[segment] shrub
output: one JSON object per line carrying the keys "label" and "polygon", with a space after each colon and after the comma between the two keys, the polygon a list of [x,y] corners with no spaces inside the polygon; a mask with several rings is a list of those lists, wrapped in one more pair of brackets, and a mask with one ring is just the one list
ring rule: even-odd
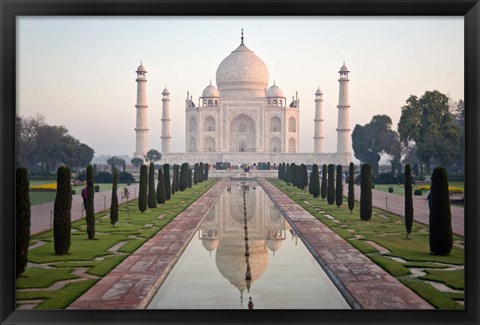
{"label": "shrub", "polygon": [[140,167],[140,179],[139,190],[138,205],[139,209],[142,213],[147,210],[148,182],[148,168],[145,164]]}
{"label": "shrub", "polygon": [[71,195],[75,195],[76,194],[76,190],[74,189],[71,190]]}
{"label": "shrub", "polygon": [[431,178],[430,202],[429,227],[429,240],[431,253],[438,255],[446,255],[450,253],[452,248],[453,240],[451,221],[451,217],[450,198],[448,190],[448,178],[446,170],[442,167],[438,167],[433,170]]}
{"label": "shrub", "polygon": [[165,192],[165,198],[166,200],[170,200],[171,198],[171,185],[170,180],[171,182],[170,173],[170,165],[168,164],[164,164],[163,167],[164,178]]}
{"label": "shrub", "polygon": [[97,192],[99,192],[100,188],[100,186],[99,185],[95,185],[94,187],[94,191]]}
{"label": "shrub", "polygon": [[148,208],[156,208],[157,206],[156,194],[155,185],[155,167],[153,162],[151,162],[149,167],[148,182]]}
{"label": "shrub", "polygon": [[95,184],[96,183],[112,183],[113,179],[113,177],[111,173],[106,171],[99,171],[94,177]]}
{"label": "shrub", "polygon": [[363,220],[370,220],[372,215],[372,179],[371,168],[369,164],[363,164],[361,167],[361,184],[360,207],[360,218]]}
{"label": "shrub", "polygon": [[389,187],[388,190],[389,193],[393,193],[394,191],[393,187]]}
{"label": "shrub", "polygon": [[352,214],[354,207],[355,201],[354,182],[354,164],[350,162],[349,169],[348,188],[348,207]]}
{"label": "shrub", "polygon": [[335,169],[335,165],[333,164],[329,164],[328,166],[328,170],[327,189],[327,201],[329,205],[332,205],[335,201],[335,181],[334,177]]}
{"label": "shrub", "polygon": [[118,180],[119,183],[126,183],[128,184],[136,182],[132,174],[128,172],[124,171],[123,171],[119,173]]}
{"label": "shrub", "polygon": [[342,171],[342,167],[341,165],[337,165],[336,174],[336,192],[335,196],[336,202],[337,207],[340,207],[342,205],[343,201],[343,192]]}
{"label": "shrub", "polygon": [[31,213],[31,206],[29,194],[29,186],[28,169],[21,167],[16,170],[16,213],[15,217],[16,227],[16,275],[17,279],[24,271],[28,263],[28,251],[30,239]]}
{"label": "shrub", "polygon": [[417,188],[414,192],[414,195],[417,196],[422,196],[422,191],[418,189]]}
{"label": "shrub", "polygon": [[157,196],[157,203],[162,204],[164,204],[166,200],[165,193],[165,184],[164,177],[162,169],[159,169],[158,172],[158,178],[156,194]]}
{"label": "shrub", "polygon": [[117,192],[118,180],[119,176],[118,169],[114,167],[113,172],[113,173],[112,194],[111,199],[110,218],[112,226],[116,226],[115,225],[118,221],[119,214],[118,199]]}
{"label": "shrub", "polygon": [[324,201],[327,195],[327,168],[326,164],[323,164],[322,169],[321,189],[321,196]]}
{"label": "shrub", "polygon": [[405,181],[404,185],[405,207],[405,222],[407,237],[411,233],[412,229],[414,213],[413,205],[412,190],[412,172],[411,167],[408,163],[405,167]]}
{"label": "shrub", "polygon": [[63,255],[68,254],[71,241],[71,208],[72,202],[70,176],[71,177],[70,167],[66,166],[60,166],[57,171],[57,188],[56,197],[54,203],[54,223],[53,227],[54,239],[54,250],[56,255]]}
{"label": "shrub", "polygon": [[89,240],[94,239],[95,235],[95,222],[94,199],[94,178],[93,167],[89,164],[86,169],[87,179],[86,177],[87,183],[87,197],[86,208],[86,212],[87,234]]}

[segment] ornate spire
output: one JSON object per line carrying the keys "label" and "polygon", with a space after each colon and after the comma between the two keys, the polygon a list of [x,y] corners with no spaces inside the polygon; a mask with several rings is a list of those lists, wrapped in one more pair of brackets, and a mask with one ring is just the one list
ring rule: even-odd
{"label": "ornate spire", "polygon": [[245,44],[244,43],[243,28],[241,30],[241,44]]}

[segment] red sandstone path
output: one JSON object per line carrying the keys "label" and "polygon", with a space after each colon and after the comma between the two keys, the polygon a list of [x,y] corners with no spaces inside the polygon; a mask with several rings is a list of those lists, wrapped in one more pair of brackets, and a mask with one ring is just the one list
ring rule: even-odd
{"label": "red sandstone path", "polygon": [[[31,234],[36,234],[51,229],[53,226],[53,219],[54,201],[34,206],[31,207]],[[95,212],[99,212],[110,208],[111,200],[111,190],[94,193],[94,204]],[[81,195],[73,195],[72,199],[71,220],[75,221],[85,217],[85,212],[83,209],[83,200]],[[130,193],[129,201],[135,199],[138,195],[138,183],[126,187]],[[123,191],[123,187],[118,189],[118,195],[119,203],[125,202],[125,199],[121,199]]]}
{"label": "red sandstone path", "polygon": [[[392,212],[400,216],[404,216],[404,196],[373,189],[372,192],[372,200],[373,206]],[[429,210],[425,194],[422,196],[413,196],[414,214],[414,220],[427,225],[429,224]],[[453,206],[451,206],[452,218],[452,227],[453,233],[460,236],[464,237],[464,222],[465,218],[464,213],[464,208]],[[356,200],[360,200],[360,186],[355,185],[355,196]],[[344,185],[344,194],[346,194],[348,190],[347,185]]]}

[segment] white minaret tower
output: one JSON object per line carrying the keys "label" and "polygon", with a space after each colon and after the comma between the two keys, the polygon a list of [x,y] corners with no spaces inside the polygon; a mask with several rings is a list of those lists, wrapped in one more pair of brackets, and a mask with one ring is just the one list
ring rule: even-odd
{"label": "white minaret tower", "polygon": [[162,143],[162,148],[161,146],[162,153],[170,153],[170,138],[171,140],[170,131],[170,105],[169,92],[165,86],[165,88],[162,93],[163,96],[162,101],[162,137],[161,135]]}
{"label": "white minaret tower", "polygon": [[148,139],[148,119],[147,112],[146,85],[147,80],[146,75],[147,72],[144,66],[142,64],[136,69],[137,76],[136,80],[137,84],[137,103],[135,106],[137,110],[136,123],[136,150],[133,157],[144,159],[147,153]]}
{"label": "white minaret tower", "polygon": [[323,94],[319,87],[318,88],[315,94],[315,107],[314,130],[314,153],[322,153],[323,149],[323,141],[324,137],[323,132],[323,97],[322,99]]}
{"label": "white minaret tower", "polygon": [[349,71],[344,62],[343,66],[341,67],[339,72],[340,76],[339,81],[339,103],[337,107],[338,109],[338,117],[337,138],[337,153],[351,153],[351,139],[349,123],[349,112],[350,104],[349,106],[348,85],[349,81],[348,76]]}

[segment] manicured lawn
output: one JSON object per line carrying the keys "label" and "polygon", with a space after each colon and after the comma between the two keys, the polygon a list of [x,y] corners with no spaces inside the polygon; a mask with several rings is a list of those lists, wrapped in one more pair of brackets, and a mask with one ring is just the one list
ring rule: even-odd
{"label": "manicured lawn", "polygon": [[[184,210],[216,183],[216,179],[210,179],[182,192],[175,193],[170,200],[154,209],[149,209],[142,214],[138,209],[138,200],[133,200],[128,203],[128,215],[126,203],[119,206],[119,221],[115,227],[111,226],[108,210],[96,214],[95,240],[87,240],[85,220],[79,220],[72,223],[72,230],[70,251],[68,255],[58,256],[54,255],[53,242],[53,235],[51,230],[32,236],[32,244],[42,240],[45,244],[29,251],[29,263],[47,264],[55,269],[46,270],[28,267],[23,277],[17,281],[17,289],[45,288],[58,281],[78,278],[70,273],[76,268],[87,268],[86,274],[103,277],[160,230],[180,213]],[[43,299],[45,300],[34,308],[39,309],[64,309],[99,280],[83,278],[81,281],[67,284],[64,288],[54,291],[41,290],[26,292],[17,292],[17,299]],[[121,242],[125,244],[114,252],[108,250]]]}
{"label": "manicured lawn", "polygon": [[[464,266],[464,250],[454,246],[450,255],[444,256],[431,255],[429,248],[428,226],[414,222],[413,230],[407,241],[406,232],[403,218],[385,210],[374,208],[372,218],[368,221],[361,220],[359,216],[359,202],[355,201],[355,207],[352,214],[347,206],[347,201],[345,197],[342,206],[331,205],[319,198],[313,198],[308,192],[302,191],[279,180],[268,180],[314,216],[389,273],[394,276],[416,292],[435,307],[441,309],[464,309],[464,306],[456,302],[456,300],[463,300],[463,294],[454,294],[438,290],[411,272],[411,268],[423,268],[427,273],[426,279],[442,283],[453,288],[463,288],[464,282],[464,275],[463,270],[457,271],[444,271],[445,265],[438,265],[437,263],[459,266]],[[388,253],[382,254],[366,242],[372,241],[388,250]],[[454,241],[463,242],[463,238],[454,236]],[[333,216],[338,222],[334,222],[324,215]],[[401,259],[395,261],[391,257]],[[320,213],[317,208],[325,212]]]}

